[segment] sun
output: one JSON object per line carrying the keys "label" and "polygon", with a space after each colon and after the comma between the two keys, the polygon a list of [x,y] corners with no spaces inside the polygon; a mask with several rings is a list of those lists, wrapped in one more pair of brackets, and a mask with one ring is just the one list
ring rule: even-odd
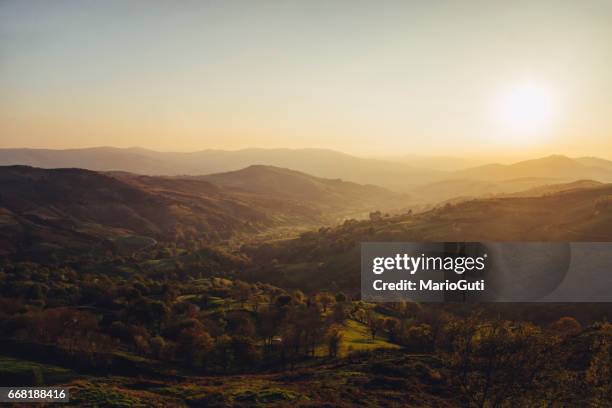
{"label": "sun", "polygon": [[556,111],[555,100],[552,91],[545,86],[530,82],[514,86],[501,95],[498,106],[498,114],[501,124],[507,129],[516,134],[532,135],[536,133],[541,133],[547,130],[551,125]]}

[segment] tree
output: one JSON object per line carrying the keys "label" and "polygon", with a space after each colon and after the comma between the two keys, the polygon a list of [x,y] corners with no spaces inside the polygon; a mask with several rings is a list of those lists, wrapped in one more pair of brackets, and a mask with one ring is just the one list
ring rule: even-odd
{"label": "tree", "polygon": [[[440,332],[449,319],[448,313],[443,310],[435,305],[430,305],[427,307],[417,307],[416,319],[419,323],[423,323],[428,325],[431,330],[432,339],[432,343],[435,344],[438,342],[438,336]],[[414,309],[414,306],[408,306],[406,307]]]}
{"label": "tree", "polygon": [[211,349],[212,349],[214,342],[211,336],[204,329],[197,327],[193,327],[182,331],[177,342],[177,352],[180,358],[188,365],[194,368],[201,368],[205,363],[204,358]]}
{"label": "tree", "polygon": [[130,305],[127,312],[131,319],[132,320],[146,325],[159,332],[162,323],[167,319],[170,314],[170,310],[168,308],[163,302],[146,298],[141,298]]}
{"label": "tree", "polygon": [[296,324],[290,324],[285,326],[281,332],[280,353],[280,358],[283,364],[289,362],[291,369],[293,369],[294,363],[298,357],[300,352],[300,347],[303,342],[301,341],[303,332],[303,328],[297,321]]}
{"label": "tree", "polygon": [[328,293],[322,293],[317,296],[319,303],[322,305],[323,309],[323,313],[326,313],[329,306],[335,303],[335,297]]}
{"label": "tree", "polygon": [[593,406],[598,407],[604,407],[612,401],[612,357],[610,351],[610,346],[609,339],[605,338],[598,339],[594,346],[596,351],[593,356],[586,372],[586,381],[589,387]]}
{"label": "tree", "polygon": [[580,324],[575,318],[566,316],[561,318],[552,324],[551,325],[551,329],[562,337],[564,337],[576,334],[581,331],[582,328]]}
{"label": "tree", "polygon": [[240,307],[243,308],[245,302],[247,302],[251,293],[251,288],[249,284],[245,282],[237,280],[233,284],[233,288],[232,293],[234,298],[240,303]]}
{"label": "tree", "polygon": [[265,344],[269,347],[273,346],[272,345],[272,341],[273,337],[277,334],[279,329],[278,324],[280,315],[276,310],[272,309],[259,314],[258,325],[258,331],[260,336],[265,340]]}
{"label": "tree", "polygon": [[275,303],[278,308],[281,309],[286,306],[290,305],[293,299],[290,295],[282,294],[277,297]]}
{"label": "tree", "polygon": [[299,290],[295,290],[293,293],[293,299],[294,299],[296,303],[301,304],[305,302],[306,297],[303,292]]}
{"label": "tree", "polygon": [[375,339],[377,333],[378,333],[384,329],[384,322],[382,319],[378,318],[375,312],[371,310],[368,310],[367,315],[367,323],[369,328],[372,335],[372,339]]}
{"label": "tree", "polygon": [[328,351],[328,355],[331,357],[337,357],[343,338],[343,334],[342,327],[338,325],[331,325],[328,329],[326,335]]}
{"label": "tree", "polygon": [[254,340],[250,337],[239,335],[236,336],[231,337],[230,344],[233,360],[236,366],[243,367],[250,367],[260,359],[259,351]]}
{"label": "tree", "polygon": [[250,297],[249,301],[252,306],[253,311],[257,313],[259,310],[259,308],[262,303],[267,303],[269,299],[265,296],[260,294],[254,294]]}
{"label": "tree", "polygon": [[391,318],[386,318],[388,319],[384,319],[384,327],[385,331],[388,333],[390,341],[397,341],[398,338],[401,325],[399,321],[397,319]]}
{"label": "tree", "polygon": [[305,341],[304,341],[306,352],[309,352],[314,357],[317,345],[321,342],[324,336],[325,332],[324,322],[322,316],[317,308],[312,307],[310,308],[305,308],[301,317],[299,323],[302,328],[305,335]]}
{"label": "tree", "polygon": [[221,335],[217,340],[214,346],[214,355],[216,363],[225,371],[233,364],[232,341],[231,337],[225,335]]}
{"label": "tree", "polygon": [[430,325],[424,324],[417,324],[409,327],[404,335],[402,339],[402,343],[411,350],[421,352],[428,351],[432,350],[433,346],[433,337]]}
{"label": "tree", "polygon": [[234,315],[226,316],[227,324],[227,330],[234,335],[239,335],[249,337],[253,337],[255,334],[255,327],[250,317],[246,316],[243,314],[238,314]]}
{"label": "tree", "polygon": [[539,394],[534,389],[541,380],[548,378],[547,368],[554,358],[542,358],[545,352],[550,350],[550,345],[537,327],[526,323],[515,323],[501,320],[489,321],[481,321],[476,315],[466,319],[452,321],[446,335],[452,339],[452,347],[442,357],[452,373],[452,379],[461,391],[466,406],[487,407],[496,407],[505,406],[508,401],[517,406],[530,406],[529,396]]}
{"label": "tree", "polygon": [[377,212],[370,212],[369,215],[369,220],[373,222],[378,221],[382,219],[382,215],[380,211],[375,211]]}
{"label": "tree", "polygon": [[151,353],[155,357],[153,358],[162,359],[165,357],[166,345],[164,338],[158,335],[158,336],[153,337],[150,342]]}
{"label": "tree", "polygon": [[345,307],[344,304],[340,303],[336,303],[333,308],[332,311],[330,318],[333,323],[342,324],[344,324],[346,317]]}

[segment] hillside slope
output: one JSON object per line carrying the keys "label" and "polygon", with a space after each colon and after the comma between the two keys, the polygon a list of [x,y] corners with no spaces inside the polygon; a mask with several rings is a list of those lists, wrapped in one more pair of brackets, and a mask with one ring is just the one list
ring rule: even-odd
{"label": "hillside slope", "polygon": [[87,248],[121,236],[142,235],[158,240],[179,241],[192,239],[208,241],[226,238],[237,232],[248,230],[254,231],[271,224],[272,220],[263,213],[246,204],[225,195],[216,187],[205,182],[199,182],[200,189],[206,190],[206,194],[186,196],[181,197],[142,188],[110,176],[82,169],[66,169],[44,170],[21,166],[0,168],[0,182],[2,189],[0,196],[0,235],[3,251],[7,253],[25,250],[40,250],[42,245],[48,248]]}
{"label": "hillside slope", "polygon": [[415,167],[408,164],[382,160],[362,158],[331,150],[323,149],[246,149],[231,151],[212,149],[194,152],[160,152],[139,148],[124,149],[108,147],[61,150],[39,149],[0,149],[0,165],[26,165],[45,168],[76,167],[99,171],[124,171],[141,174],[178,176],[183,175],[200,175],[238,170],[248,166],[260,164],[288,168],[325,178],[336,178],[364,184],[374,184],[399,191],[437,179],[445,173],[438,171]]}
{"label": "hillside slope", "polygon": [[253,165],[241,170],[198,177],[198,179],[208,181],[219,186],[254,193],[312,203],[316,202],[334,208],[353,208],[357,209],[369,207],[374,208],[378,206],[388,207],[391,202],[399,206],[408,198],[383,188],[371,185],[362,185],[337,179],[326,179],[313,176],[293,170],[271,166]]}
{"label": "hillside slope", "polygon": [[449,178],[421,185],[408,190],[413,204],[428,207],[441,203],[464,201],[468,199],[514,195],[514,196],[538,194],[538,190],[550,190],[552,185],[558,185],[587,180],[595,182],[612,182],[612,162],[597,158],[578,158],[574,159],[563,156],[554,155],[547,157],[519,162],[507,165],[491,164],[458,171],[448,174]]}
{"label": "hillside slope", "polygon": [[[604,182],[612,182],[612,161],[593,157],[570,158],[558,155],[523,161],[507,165],[489,164],[455,171],[451,170],[469,165],[473,161],[440,157],[400,160],[364,158],[326,149],[245,149],[232,151],[211,149],[193,152],[161,152],[140,148],[95,147],[82,149],[55,150],[49,149],[0,149],[0,165],[26,165],[44,168],[75,167],[98,171],[121,171],[149,175],[181,176],[186,175],[195,176],[236,171],[252,165],[263,165],[291,169],[318,177],[340,179],[363,184],[372,184],[401,192],[409,192],[414,188],[437,182],[453,180],[502,181],[535,178],[545,179],[547,183],[576,181],[582,179],[591,179]],[[494,190],[499,193],[516,192],[511,186],[495,186]],[[442,194],[442,200],[451,199],[457,196],[454,189],[448,194]],[[491,186],[483,186],[478,189],[486,194],[491,190]]]}
{"label": "hillside slope", "polygon": [[534,197],[578,190],[595,188],[604,186],[604,183],[591,180],[579,180],[569,183],[564,183],[546,184],[513,193],[500,195],[506,197]]}
{"label": "hillside slope", "polygon": [[[319,179],[300,173],[282,169],[256,168],[238,172],[238,181],[244,177],[245,189],[227,185],[219,185],[197,178],[155,177],[118,172],[105,174],[81,169],[57,169],[49,170],[20,166],[0,167],[0,250],[6,254],[32,250],[46,252],[61,248],[90,248],[108,244],[120,237],[141,236],[160,241],[171,241],[183,244],[190,242],[217,242],[241,234],[253,234],[275,227],[320,226],[359,212],[387,208],[394,199],[396,204],[401,197],[384,189],[333,180]],[[246,177],[255,171],[260,177]],[[284,195],[275,185],[288,192]]]}
{"label": "hillside slope", "polygon": [[537,177],[527,177],[515,179],[494,181],[490,180],[466,179],[453,179],[436,182],[424,185],[410,190],[410,195],[416,203],[438,204],[450,200],[456,201],[496,195],[514,193],[554,183],[554,179],[541,178]]}
{"label": "hillside slope", "polygon": [[351,221],[337,227],[304,234],[298,239],[268,244],[247,249],[257,265],[264,266],[277,273],[257,277],[285,287],[298,287],[309,290],[319,290],[340,289],[354,292],[359,290],[360,242],[388,242],[392,241],[419,242],[504,241],[612,241],[612,184],[604,184],[534,197],[520,197],[477,199],[446,206],[418,214],[408,214],[371,221]]}
{"label": "hillside slope", "polygon": [[560,155],[553,155],[547,157],[519,162],[508,165],[496,164],[492,164],[481,166],[459,171],[453,174],[459,178],[465,178],[483,180],[507,180],[528,177],[538,177],[554,179],[561,181],[572,181],[582,179],[592,179],[607,182],[612,181],[612,170],[609,166],[605,165],[608,161],[600,159],[573,159]]}

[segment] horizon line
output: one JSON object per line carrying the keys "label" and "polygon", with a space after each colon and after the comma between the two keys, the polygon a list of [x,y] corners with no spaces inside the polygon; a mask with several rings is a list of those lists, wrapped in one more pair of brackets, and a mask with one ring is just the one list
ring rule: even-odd
{"label": "horizon line", "polygon": [[140,150],[164,154],[194,154],[208,152],[239,152],[252,150],[267,151],[314,151],[331,152],[348,156],[359,158],[375,160],[406,159],[410,157],[425,159],[445,159],[443,158],[468,160],[485,161],[483,164],[493,164],[495,163],[487,160],[498,160],[496,159],[487,159],[486,156],[506,157],[505,161],[512,160],[515,162],[558,156],[566,157],[571,159],[588,158],[594,158],[612,161],[605,156],[600,156],[592,154],[572,155],[557,152],[553,152],[548,154],[538,154],[520,155],[520,160],[518,155],[504,155],[492,154],[480,156],[472,156],[443,153],[436,154],[423,152],[419,153],[411,153],[411,152],[391,154],[373,154],[369,155],[349,153],[338,149],[322,147],[258,147],[252,146],[232,149],[226,148],[208,148],[192,150],[165,150],[140,146],[134,146],[124,147],[105,145],[97,145],[85,147],[68,147],[64,148],[44,147],[4,147],[0,146],[0,150],[36,150],[59,151],[100,150],[104,149],[113,150]]}

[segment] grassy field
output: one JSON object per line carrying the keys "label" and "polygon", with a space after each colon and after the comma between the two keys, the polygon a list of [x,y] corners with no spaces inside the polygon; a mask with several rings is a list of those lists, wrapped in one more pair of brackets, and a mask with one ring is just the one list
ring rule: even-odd
{"label": "grassy field", "polygon": [[129,254],[137,252],[152,245],[156,244],[156,240],[152,238],[144,236],[132,235],[117,238],[113,242],[116,246],[120,254]]}
{"label": "grassy field", "polygon": [[0,356],[0,384],[4,386],[21,385],[28,384],[32,386],[39,385],[39,386],[59,384],[67,382],[79,376],[78,374],[68,369],[51,365],[28,361],[5,356]]}
{"label": "grassy field", "polygon": [[[343,340],[340,347],[339,355],[346,358],[350,353],[367,350],[386,349],[400,349],[398,345],[389,342],[377,335],[373,340],[370,330],[367,326],[352,319],[348,319],[345,324],[343,332]],[[327,349],[325,345],[322,345],[317,348],[316,353],[319,356],[323,356],[327,355]]]}

